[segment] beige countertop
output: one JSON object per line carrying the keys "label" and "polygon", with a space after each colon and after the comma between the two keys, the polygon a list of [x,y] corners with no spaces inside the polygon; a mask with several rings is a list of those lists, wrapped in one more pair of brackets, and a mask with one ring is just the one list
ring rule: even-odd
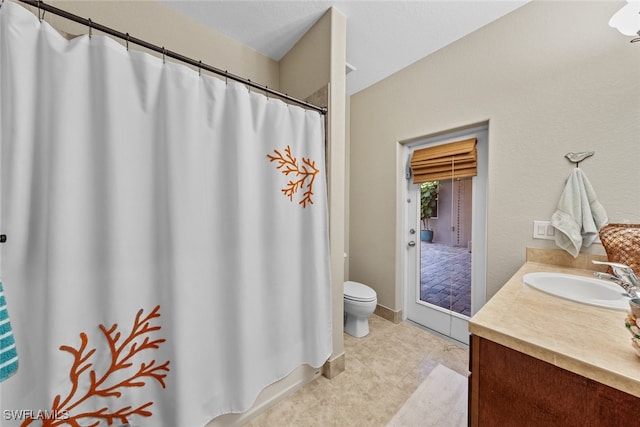
{"label": "beige countertop", "polygon": [[577,303],[546,294],[523,284],[522,279],[524,274],[532,272],[558,272],[592,277],[593,270],[565,267],[537,262],[527,261],[514,275],[469,322],[469,329],[471,333],[583,376],[636,396],[640,398],[640,359],[631,347],[631,336],[624,326],[626,313]]}

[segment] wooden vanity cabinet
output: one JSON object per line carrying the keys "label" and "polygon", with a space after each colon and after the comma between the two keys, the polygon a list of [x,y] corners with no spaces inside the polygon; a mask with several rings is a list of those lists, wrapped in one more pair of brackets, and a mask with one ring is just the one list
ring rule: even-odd
{"label": "wooden vanity cabinet", "polygon": [[477,427],[539,426],[543,427],[558,426],[600,426],[607,427],[640,425],[640,399],[634,396],[478,336],[472,334],[470,348],[469,407],[469,426]]}

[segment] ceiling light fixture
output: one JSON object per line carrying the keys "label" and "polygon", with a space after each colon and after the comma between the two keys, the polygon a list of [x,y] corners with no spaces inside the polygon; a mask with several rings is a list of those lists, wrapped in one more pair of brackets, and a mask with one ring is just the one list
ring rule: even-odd
{"label": "ceiling light fixture", "polygon": [[[610,20],[609,25],[617,29],[621,33],[627,36],[640,36],[640,0],[627,0],[627,4],[614,14]],[[640,41],[640,37],[636,37],[630,41],[633,42],[631,43]]]}

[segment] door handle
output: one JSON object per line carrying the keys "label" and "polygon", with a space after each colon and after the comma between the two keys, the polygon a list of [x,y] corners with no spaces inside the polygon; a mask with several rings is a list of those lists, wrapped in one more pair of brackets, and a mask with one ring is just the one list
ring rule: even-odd
{"label": "door handle", "polygon": [[409,247],[414,247],[416,245],[415,241],[409,241],[408,244]]}

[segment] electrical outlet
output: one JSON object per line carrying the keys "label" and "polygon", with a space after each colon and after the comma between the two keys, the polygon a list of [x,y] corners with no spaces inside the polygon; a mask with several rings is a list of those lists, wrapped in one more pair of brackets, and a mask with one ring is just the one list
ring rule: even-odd
{"label": "electrical outlet", "polygon": [[555,240],[555,228],[551,225],[549,221],[534,220],[533,225],[533,238],[538,239]]}

